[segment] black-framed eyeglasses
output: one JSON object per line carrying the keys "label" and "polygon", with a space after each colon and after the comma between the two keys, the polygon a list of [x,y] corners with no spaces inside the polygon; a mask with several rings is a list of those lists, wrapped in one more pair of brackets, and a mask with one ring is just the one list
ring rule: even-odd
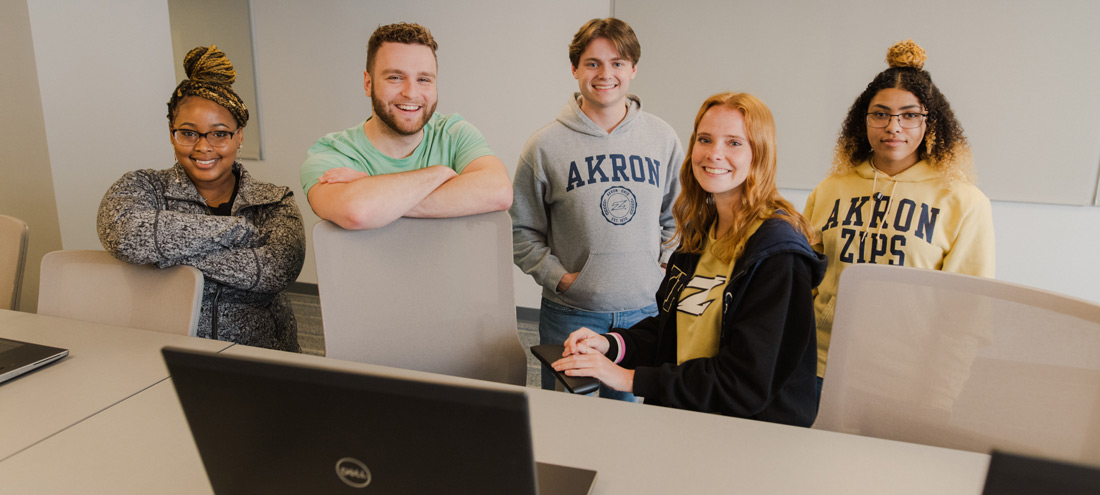
{"label": "black-framed eyeglasses", "polygon": [[210,145],[216,147],[220,147],[229,142],[240,129],[234,131],[220,130],[216,130],[203,133],[190,129],[181,128],[177,129],[172,129],[172,134],[173,138],[178,144],[186,146],[193,146],[197,144],[201,138],[205,138]]}
{"label": "black-framed eyeglasses", "polygon": [[867,125],[873,128],[884,128],[888,126],[892,118],[897,117],[899,124],[902,128],[918,128],[927,116],[927,113],[907,112],[896,114],[890,114],[883,112],[870,112],[866,114],[866,121]]}

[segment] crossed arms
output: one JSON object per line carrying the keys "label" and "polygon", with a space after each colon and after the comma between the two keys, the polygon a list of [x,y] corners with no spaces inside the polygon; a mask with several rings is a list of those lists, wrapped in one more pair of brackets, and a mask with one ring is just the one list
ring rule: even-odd
{"label": "crossed arms", "polygon": [[460,174],[442,164],[411,171],[373,176],[347,168],[338,168],[327,171],[309,191],[307,197],[312,208],[318,216],[349,230],[380,228],[401,217],[435,218],[454,217],[508,209],[512,202],[512,185],[505,166],[496,156],[486,155],[471,161]]}
{"label": "crossed arms", "polygon": [[118,259],[136,264],[154,264],[160,268],[178,265],[191,265],[202,271],[205,279],[238,289],[262,293],[278,293],[298,277],[305,257],[305,237],[301,216],[293,196],[287,191],[279,202],[263,206],[263,214],[226,216],[217,216],[204,213],[172,210],[166,206],[163,182],[167,180],[147,171],[134,171],[126,174],[107,191],[98,210],[97,231],[104,248]]}

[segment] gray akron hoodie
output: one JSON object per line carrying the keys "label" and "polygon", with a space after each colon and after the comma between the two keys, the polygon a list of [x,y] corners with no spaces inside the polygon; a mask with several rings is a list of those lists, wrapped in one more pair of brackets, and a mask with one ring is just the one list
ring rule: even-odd
{"label": "gray akron hoodie", "polygon": [[[513,252],[515,264],[543,287],[543,297],[559,304],[595,312],[627,311],[649,306],[664,274],[659,264],[666,261],[674,247],[664,246],[676,230],[671,209],[680,189],[678,175],[685,156],[682,146],[672,127],[658,117],[642,111],[639,97],[627,95],[628,111],[623,121],[608,134],[580,110],[578,93],[574,93],[556,119],[534,133],[522,150],[514,181],[514,199],[510,212],[513,223]],[[565,292],[556,291],[563,274],[580,271],[575,283]]]}

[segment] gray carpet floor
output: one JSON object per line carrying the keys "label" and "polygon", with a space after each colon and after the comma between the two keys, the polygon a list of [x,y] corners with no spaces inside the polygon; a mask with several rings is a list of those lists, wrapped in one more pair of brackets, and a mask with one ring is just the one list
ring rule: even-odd
{"label": "gray carpet floor", "polygon": [[[324,355],[324,340],[323,327],[318,296],[293,293],[288,293],[298,326],[298,338],[304,354]],[[540,381],[540,364],[527,350],[538,343],[538,322],[519,319],[517,322],[519,337],[527,356],[528,363],[527,386],[538,388]]]}

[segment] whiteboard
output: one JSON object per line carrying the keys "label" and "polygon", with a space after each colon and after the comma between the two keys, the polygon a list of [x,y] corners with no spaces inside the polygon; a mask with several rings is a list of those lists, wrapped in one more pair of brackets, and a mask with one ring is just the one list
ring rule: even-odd
{"label": "whiteboard", "polygon": [[812,189],[829,170],[836,138],[847,109],[876,74],[885,68],[886,49],[896,41],[912,38],[929,53],[925,68],[950,101],[973,147],[979,187],[993,200],[1075,205],[1096,205],[1100,155],[1100,3],[1091,0],[1039,2],[1017,1],[993,2],[933,0],[903,5],[859,0],[759,2],[749,1],[683,0],[673,4],[640,0],[615,0],[614,15],[632,24],[642,43],[642,58],[631,90],[642,96],[649,110],[672,124],[686,144],[698,106],[710,94],[728,90],[752,92],[770,106],[777,120],[780,188]]}

